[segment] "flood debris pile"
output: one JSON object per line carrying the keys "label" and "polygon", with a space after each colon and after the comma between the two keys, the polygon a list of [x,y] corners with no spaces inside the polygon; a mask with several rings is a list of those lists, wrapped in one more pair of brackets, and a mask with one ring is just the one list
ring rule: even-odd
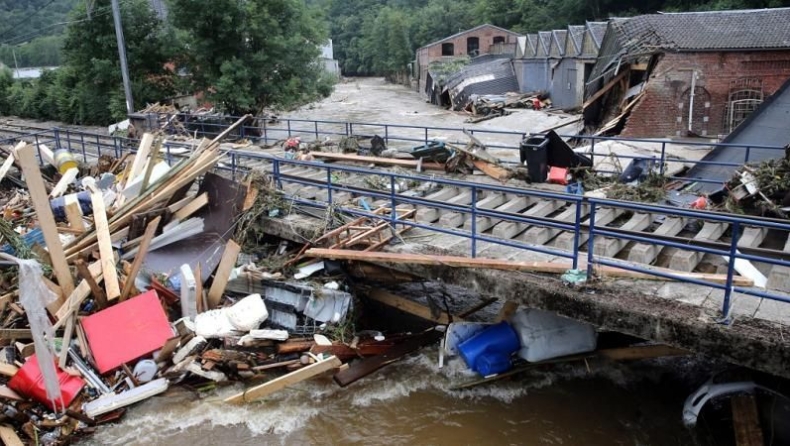
{"label": "flood debris pile", "polygon": [[784,157],[765,161],[755,165],[745,165],[734,174],[732,179],[726,184],[727,198],[725,206],[729,212],[746,213],[767,216],[774,216],[786,219],[790,213],[790,144],[785,149]]}
{"label": "flood debris pile", "polygon": [[470,101],[465,110],[475,116],[469,118],[464,122],[471,123],[476,123],[497,117],[506,116],[511,113],[511,109],[526,109],[541,110],[551,107],[551,101],[546,92],[519,94],[521,93],[507,93],[503,95],[471,95]]}

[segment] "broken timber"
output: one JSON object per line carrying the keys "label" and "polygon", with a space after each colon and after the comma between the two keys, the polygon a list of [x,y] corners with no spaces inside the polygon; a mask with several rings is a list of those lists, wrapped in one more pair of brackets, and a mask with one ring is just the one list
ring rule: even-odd
{"label": "broken timber", "polygon": [[260,385],[250,388],[245,391],[227,398],[223,401],[227,403],[237,403],[248,402],[263,398],[273,393],[328,371],[342,367],[342,363],[337,357],[333,356],[327,359],[305,367]]}
{"label": "broken timber", "polygon": [[[305,255],[309,257],[342,260],[423,265],[432,265],[463,268],[476,268],[539,273],[563,274],[572,267],[570,263],[558,262],[517,262],[505,260],[494,259],[400,253],[370,252],[313,248],[306,251]],[[666,281],[671,279],[608,266],[597,266],[596,272],[604,276],[649,280]],[[657,272],[676,276],[680,278],[690,278],[717,283],[726,283],[727,278],[724,274],[685,273],[657,268],[651,268]],[[735,276],[732,283],[739,286],[753,286],[753,280],[740,276]],[[580,263],[578,268],[585,269],[585,265]]]}

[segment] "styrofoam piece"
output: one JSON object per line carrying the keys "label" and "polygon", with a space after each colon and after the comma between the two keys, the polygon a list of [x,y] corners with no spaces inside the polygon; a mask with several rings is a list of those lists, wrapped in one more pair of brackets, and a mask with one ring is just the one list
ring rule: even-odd
{"label": "styrofoam piece", "polygon": [[227,316],[226,309],[222,308],[208,311],[198,314],[195,319],[195,333],[207,339],[214,338],[220,338],[236,334],[240,334],[241,331],[238,330],[232,325]]}
{"label": "styrofoam piece", "polygon": [[[742,276],[751,279],[754,283],[754,287],[766,288],[767,282],[767,277],[760,272],[748,259],[736,258],[734,264],[735,271]],[[725,262],[730,262],[730,256],[722,256]],[[740,250],[735,252],[740,254]]]}
{"label": "styrofoam piece", "polygon": [[243,336],[238,340],[237,345],[244,345],[251,341],[260,340],[265,340],[286,341],[289,337],[287,330],[263,329],[259,330],[251,330],[248,334]]}
{"label": "styrofoam piece", "polygon": [[300,267],[298,273],[294,275],[294,279],[301,280],[311,276],[315,273],[324,269],[324,264],[323,260]]}
{"label": "styrofoam piece", "polygon": [[260,295],[256,293],[248,296],[242,299],[229,308],[225,309],[226,315],[229,321],[236,330],[246,332],[252,330],[257,329],[260,325],[268,316],[266,305]]}
{"label": "styrofoam piece", "polygon": [[168,381],[164,378],[160,378],[119,394],[109,394],[98,398],[83,405],[83,410],[86,415],[93,418],[112,411],[144,400],[166,391],[168,387]]}
{"label": "styrofoam piece", "polygon": [[332,342],[325,336],[320,334],[314,334],[313,337],[314,337],[314,341],[317,345],[322,346],[331,346]]}
{"label": "styrofoam piece", "polygon": [[597,342],[597,333],[592,325],[560,316],[553,312],[534,309],[524,309],[519,311],[512,317],[511,324],[519,335],[521,347],[517,355],[530,362],[536,362],[558,357],[587,352],[595,350]]}
{"label": "styrofoam piece", "polygon": [[190,265],[185,264],[180,267],[180,296],[182,315],[184,317],[193,318],[198,315],[196,306],[197,302],[197,293],[196,281]]}
{"label": "styrofoam piece", "polygon": [[152,381],[156,375],[158,371],[158,367],[155,361],[149,359],[138,361],[133,370],[133,374],[137,381],[141,383],[146,383]]}

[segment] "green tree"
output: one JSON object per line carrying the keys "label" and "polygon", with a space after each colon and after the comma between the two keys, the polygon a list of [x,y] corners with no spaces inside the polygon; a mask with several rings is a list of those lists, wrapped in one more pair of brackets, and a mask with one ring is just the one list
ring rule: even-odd
{"label": "green tree", "polygon": [[327,33],[315,9],[308,8],[302,0],[214,0],[208,8],[203,0],[170,0],[170,17],[180,32],[184,57],[180,62],[188,68],[195,89],[207,92],[209,98],[225,111],[233,114],[254,113],[267,106],[297,104],[314,95],[322,81],[321,68],[316,62],[320,53],[319,46],[326,41]]}

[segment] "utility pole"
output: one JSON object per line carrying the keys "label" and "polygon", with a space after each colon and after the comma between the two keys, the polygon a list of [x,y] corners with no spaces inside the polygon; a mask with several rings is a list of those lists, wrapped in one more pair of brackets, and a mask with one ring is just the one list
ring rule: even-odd
{"label": "utility pole", "polygon": [[129,77],[125,45],[121,20],[120,8],[118,0],[112,0],[112,8],[115,28],[120,61],[127,108],[127,113],[131,115],[134,111],[133,99]]}
{"label": "utility pole", "polygon": [[12,47],[12,53],[16,70],[17,72],[17,78],[20,79],[21,79],[21,77],[17,61],[15,54],[15,51]]}

